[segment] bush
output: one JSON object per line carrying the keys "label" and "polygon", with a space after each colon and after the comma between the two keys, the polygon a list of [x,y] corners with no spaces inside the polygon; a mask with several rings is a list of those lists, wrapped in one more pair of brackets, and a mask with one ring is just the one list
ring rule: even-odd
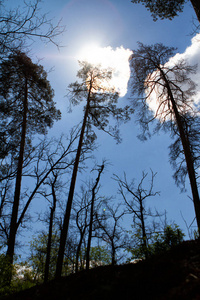
{"label": "bush", "polygon": [[148,257],[162,253],[179,244],[183,241],[184,235],[184,234],[177,224],[173,224],[175,225],[167,225],[165,228],[163,233],[158,233],[154,235],[151,239],[151,243],[149,243],[146,249],[142,244],[141,239],[138,238],[139,242],[141,243],[132,249],[127,250],[132,254],[132,256],[130,260],[135,259]]}
{"label": "bush", "polygon": [[150,254],[159,254],[166,251],[175,246],[179,244],[183,241],[184,235],[184,234],[180,229],[178,225],[174,224],[173,226],[169,225],[165,227],[164,232],[164,233],[155,237],[155,241],[154,243],[150,245]]}
{"label": "bush", "polygon": [[[26,263],[11,265],[8,258],[7,258],[5,254],[0,254],[0,296],[10,295],[11,294],[15,292],[19,292],[20,291],[31,287],[35,285],[36,283],[34,279],[33,272],[29,270],[31,268],[28,268]],[[20,267],[24,267],[24,271],[22,277],[18,272]],[[10,276],[12,277],[11,282],[10,281]]]}

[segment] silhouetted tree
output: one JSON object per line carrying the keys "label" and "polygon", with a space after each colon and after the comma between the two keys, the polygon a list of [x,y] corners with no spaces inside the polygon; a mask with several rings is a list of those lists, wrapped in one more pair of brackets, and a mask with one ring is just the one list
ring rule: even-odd
{"label": "silhouetted tree", "polygon": [[12,186],[9,180],[7,178],[0,186],[0,249],[6,246],[9,234],[9,227],[10,217],[10,213],[7,213],[5,212],[8,211],[10,212],[11,204],[12,206],[11,195],[11,191]]}
{"label": "silhouetted tree", "polygon": [[153,255],[158,255],[169,250],[173,247],[179,244],[183,241],[184,235],[184,234],[180,228],[174,223],[170,225],[165,224],[164,228],[160,223],[159,229],[152,234],[150,240],[149,238],[148,247],[144,252],[144,249],[140,243],[139,244],[135,243],[129,247],[128,252],[132,254],[132,255],[129,259],[129,260],[142,259],[146,257],[146,251],[148,251],[148,257],[152,256]]}
{"label": "silhouetted tree", "polygon": [[67,204],[63,223],[63,227],[61,231],[60,244],[57,263],[56,274],[56,279],[61,276],[64,251],[66,241],[73,198],[77,173],[84,135],[87,128],[87,134],[91,131],[92,124],[99,129],[105,131],[119,140],[118,128],[110,126],[107,130],[109,122],[109,117],[113,117],[117,120],[127,121],[132,110],[127,106],[123,108],[117,108],[116,104],[119,96],[112,87],[106,87],[105,82],[109,82],[112,76],[112,70],[107,70],[92,65],[85,62],[80,63],[81,68],[78,72],[77,76],[81,79],[80,83],[76,82],[70,85],[71,95],[71,103],[76,105],[83,101],[86,101],[85,111],[82,126],[77,152],[76,158],[72,175]]}
{"label": "silhouetted tree", "polygon": [[[131,0],[132,3],[140,3],[144,5],[150,11],[154,21],[156,21],[158,18],[163,19],[172,19],[176,16],[181,12],[183,11],[184,5],[184,4],[189,1],[185,0],[161,0],[163,1],[157,0]],[[195,11],[198,20],[200,23],[200,2],[197,0],[190,0],[191,3]]]}
{"label": "silhouetted tree", "polygon": [[33,64],[30,58],[23,53],[19,52],[18,53],[10,56],[8,60],[3,61],[0,66],[0,85],[1,107],[1,111],[4,116],[3,120],[6,124],[12,124],[13,130],[18,131],[20,136],[20,141],[17,146],[19,145],[18,152],[17,170],[13,205],[8,243],[7,255],[12,263],[13,259],[15,240],[17,228],[17,221],[20,197],[22,173],[25,147],[27,138],[30,146],[31,142],[31,138],[34,133],[44,134],[47,130],[47,127],[52,127],[54,120],[60,119],[60,111],[55,108],[55,104],[53,101],[53,91],[47,79],[47,75],[42,66]]}
{"label": "silhouetted tree", "polygon": [[57,199],[56,194],[56,183],[58,176],[58,174],[53,171],[52,170],[53,177],[54,177],[52,181],[51,178],[49,183],[51,187],[52,197],[53,198],[52,205],[50,208],[49,224],[49,228],[47,246],[47,251],[45,265],[44,278],[44,282],[47,282],[49,277],[49,270],[50,262],[51,250],[52,238],[53,228],[54,216],[56,208]]}
{"label": "silhouetted tree", "polygon": [[[102,211],[102,207],[107,203],[108,199],[99,195],[97,195],[100,187],[99,182],[101,174],[97,176],[96,181],[90,180],[83,185],[81,187],[80,193],[76,194],[75,197],[73,207],[73,212],[72,216],[73,220],[75,220],[77,228],[80,236],[77,248],[76,263],[76,272],[81,268],[83,268],[88,260],[88,267],[90,264],[91,259],[90,254],[91,242],[92,238],[95,238],[95,233],[99,227],[95,217],[98,212],[98,216],[100,211]],[[103,173],[102,166],[95,166],[91,171],[96,171]],[[102,163],[105,164],[105,161]]]}
{"label": "silhouetted tree", "polygon": [[[30,249],[29,262],[30,264],[33,268],[35,276],[40,282],[44,280],[45,272],[45,265],[46,261],[47,253],[48,233],[47,235],[44,231],[32,239],[30,245]],[[53,274],[55,273],[56,263],[56,259],[58,251],[59,243],[59,239],[58,228],[54,227],[51,240],[51,253],[49,265],[49,280],[53,280]],[[63,275],[66,275],[72,272],[69,269],[70,262],[68,262],[68,257],[71,255],[66,251],[64,259],[65,264],[65,268],[63,268]],[[66,248],[68,251],[68,246]]]}
{"label": "silhouetted tree", "polygon": [[79,260],[81,252],[81,248],[85,238],[85,234],[87,229],[89,225],[88,219],[89,213],[90,204],[89,197],[89,189],[85,190],[84,186],[81,186],[81,191],[79,197],[79,199],[75,199],[73,207],[73,213],[75,221],[79,234],[79,238],[77,246],[76,255],[76,265],[75,269],[77,273],[79,269],[80,268],[78,267],[83,268],[81,260],[79,264]]}
{"label": "silhouetted tree", "polygon": [[[76,140],[78,139],[80,131],[78,126],[71,129],[68,137],[62,136],[61,135],[60,139],[51,138],[50,140],[46,139],[42,140],[38,145],[37,150],[34,154],[35,159],[32,163],[32,166],[29,165],[29,172],[27,172],[26,176],[34,180],[33,185],[34,187],[32,191],[26,191],[26,201],[24,206],[22,210],[17,223],[17,227],[21,226],[24,219],[25,214],[26,214],[30,204],[36,195],[42,193],[41,189],[48,179],[53,171],[59,172],[59,176],[64,175],[73,167],[76,151]],[[82,155],[80,159],[81,164],[85,159],[92,149],[91,144],[83,144]]]}
{"label": "silhouetted tree", "polygon": [[[189,75],[195,72],[195,67],[188,66],[185,61],[181,60],[171,66],[166,62],[170,57],[174,55],[174,48],[170,48],[166,47],[161,44],[156,44],[152,46],[146,46],[139,42],[139,49],[134,52],[131,62],[132,76],[132,81],[131,85],[133,93],[136,96],[133,100],[134,105],[140,107],[139,115],[140,123],[143,127],[144,131],[148,132],[148,124],[155,119],[159,120],[157,123],[157,130],[161,128],[166,129],[171,132],[171,136],[178,136],[181,141],[187,167],[187,172],[189,177],[198,228],[200,231],[200,205],[199,194],[197,186],[196,175],[194,165],[195,157],[192,148],[193,143],[187,131],[187,127],[189,124],[191,130],[195,129],[196,119],[198,115],[196,107],[193,98],[195,94],[195,83],[190,79]],[[152,117],[149,107],[153,101],[154,117]]]}
{"label": "silhouetted tree", "polygon": [[[200,155],[199,157],[200,149],[200,119],[198,115],[196,116],[191,116],[188,114],[183,117],[182,121],[187,140],[189,141],[190,145],[190,150],[192,155],[195,172],[198,185],[199,185],[198,178],[199,180],[198,171],[198,170],[200,166]],[[173,176],[178,186],[182,187],[183,191],[185,188],[185,184],[187,173],[187,166],[180,136],[178,135],[175,139],[173,143],[169,146],[170,152],[170,161],[175,171]]]}
{"label": "silhouetted tree", "polygon": [[92,236],[93,225],[94,211],[94,207],[96,196],[98,189],[97,189],[100,179],[100,177],[104,169],[105,162],[101,166],[100,165],[98,171],[98,175],[97,177],[94,186],[92,188],[92,195],[90,211],[90,220],[89,227],[88,238],[86,254],[86,270],[89,270],[90,256],[90,252]]}
{"label": "silhouetted tree", "polygon": [[153,227],[149,230],[147,218],[150,217],[154,217],[161,216],[156,212],[154,215],[151,210],[146,208],[146,202],[148,198],[156,196],[159,192],[153,192],[154,179],[156,174],[151,171],[151,178],[150,183],[148,187],[145,186],[145,181],[149,173],[142,172],[142,177],[138,185],[136,187],[134,179],[129,183],[127,179],[125,172],[123,180],[116,175],[113,178],[117,181],[119,189],[118,190],[122,197],[126,207],[125,212],[129,214],[133,215],[133,222],[134,222],[133,226],[137,233],[138,238],[140,241],[142,252],[147,259],[148,255],[148,240],[152,233],[155,229]]}
{"label": "silhouetted tree", "polygon": [[103,211],[104,216],[99,215],[97,211],[95,215],[96,219],[97,224],[98,222],[99,229],[97,229],[95,236],[104,241],[108,246],[110,250],[111,256],[111,264],[114,265],[124,256],[124,252],[121,258],[117,255],[119,250],[121,249],[125,249],[127,247],[128,241],[125,229],[123,227],[121,224],[122,218],[125,214],[125,211],[121,208],[121,204],[115,205],[114,205],[110,203],[105,205],[104,212]]}
{"label": "silhouetted tree", "polygon": [[163,233],[159,234],[158,234],[154,237],[154,241],[150,246],[149,251],[151,255],[154,254],[159,254],[166,251],[179,244],[182,242],[183,242],[184,234],[180,228],[175,224],[171,224],[173,225],[167,225],[164,229]]}

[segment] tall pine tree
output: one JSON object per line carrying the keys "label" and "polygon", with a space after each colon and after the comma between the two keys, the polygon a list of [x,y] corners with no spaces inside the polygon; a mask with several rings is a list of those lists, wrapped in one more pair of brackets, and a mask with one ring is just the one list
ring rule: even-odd
{"label": "tall pine tree", "polygon": [[8,60],[3,61],[0,66],[0,93],[1,135],[3,138],[1,141],[1,157],[4,158],[10,151],[15,152],[17,161],[16,166],[16,178],[13,204],[12,209],[7,254],[7,255],[11,264],[13,261],[16,235],[17,231],[17,222],[20,198],[22,175],[25,152],[27,146],[31,147],[31,140],[34,134],[45,134],[48,127],[52,127],[54,120],[59,120],[61,115],[60,111],[56,109],[54,101],[53,102],[54,93],[47,78],[47,74],[41,65],[34,64],[26,54],[19,51],[9,56]]}
{"label": "tall pine tree", "polygon": [[86,101],[85,109],[81,132],[75,161],[71,181],[66,208],[60,239],[60,243],[56,269],[56,278],[61,277],[65,246],[68,232],[69,222],[77,174],[79,162],[84,136],[87,136],[92,130],[92,125],[99,129],[105,131],[119,141],[119,131],[117,126],[109,126],[110,117],[112,117],[118,121],[126,121],[129,119],[129,115],[133,111],[127,106],[121,108],[117,107],[117,103],[119,95],[112,86],[109,86],[109,82],[112,76],[112,70],[100,68],[102,66],[95,66],[85,62],[80,62],[81,68],[78,72],[77,77],[80,78],[81,82],[76,82],[70,85],[71,93],[71,100],[72,104],[76,105],[83,101]]}

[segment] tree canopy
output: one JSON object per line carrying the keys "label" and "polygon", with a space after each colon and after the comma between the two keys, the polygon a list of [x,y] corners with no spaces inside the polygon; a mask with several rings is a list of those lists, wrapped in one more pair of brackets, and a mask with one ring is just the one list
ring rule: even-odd
{"label": "tree canopy", "polygon": [[[156,21],[158,18],[163,19],[168,19],[172,20],[175,17],[180,13],[182,12],[185,4],[189,0],[161,0],[163,1],[157,0],[131,0],[131,2],[136,4],[140,3],[143,5],[150,11],[154,21]],[[199,22],[200,22],[200,4],[198,0],[190,0],[191,4],[192,4],[196,14]]]}
{"label": "tree canopy", "polygon": [[60,111],[56,109],[55,104],[53,101],[54,93],[47,78],[47,74],[41,65],[34,64],[28,56],[24,53],[18,51],[9,56],[9,59],[2,61],[0,65],[0,112],[1,120],[0,124],[1,132],[1,142],[0,157],[3,158],[11,151],[13,155],[16,153],[16,149],[19,144],[19,137],[21,134],[23,115],[24,96],[26,83],[27,82],[28,101],[26,134],[28,139],[29,139],[27,144],[31,142],[31,137],[35,134],[45,134],[47,131],[47,127],[52,127],[55,120],[59,120],[61,115]]}

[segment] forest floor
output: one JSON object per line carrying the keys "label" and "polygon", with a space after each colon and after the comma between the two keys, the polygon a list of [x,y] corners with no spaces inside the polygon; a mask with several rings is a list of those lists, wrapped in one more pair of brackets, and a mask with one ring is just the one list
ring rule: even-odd
{"label": "forest floor", "polygon": [[82,271],[77,274],[72,274],[57,281],[51,281],[46,284],[39,285],[1,299],[10,300],[63,300],[107,300],[118,299],[127,300],[132,299],[137,300],[141,299],[164,300],[174,299],[189,300],[200,299],[200,240],[194,241],[185,241],[164,254],[153,257],[145,261],[141,261],[135,264],[127,264],[123,265],[98,267],[87,271]]}

